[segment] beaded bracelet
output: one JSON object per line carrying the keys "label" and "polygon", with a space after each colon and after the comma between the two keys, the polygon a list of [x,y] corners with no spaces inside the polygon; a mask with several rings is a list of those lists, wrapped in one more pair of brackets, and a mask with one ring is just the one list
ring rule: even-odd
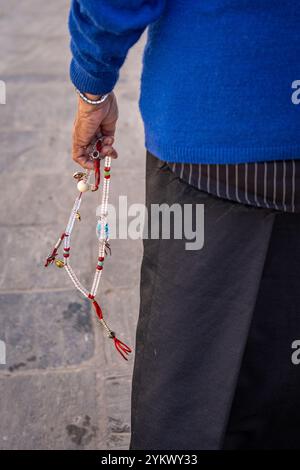
{"label": "beaded bracelet", "polygon": [[[103,313],[99,304],[95,298],[97,294],[106,256],[111,253],[109,241],[109,235],[107,218],[108,214],[108,204],[110,180],[111,161],[111,157],[105,157],[104,164],[104,178],[102,190],[101,207],[100,215],[97,222],[97,235],[99,243],[98,250],[98,255],[93,282],[90,291],[82,285],[70,264],[70,248],[71,236],[76,219],[80,221],[81,217],[79,211],[82,200],[83,194],[89,190],[97,191],[100,183],[100,160],[103,158],[101,154],[102,142],[101,138],[94,143],[90,156],[94,162],[95,184],[91,185],[90,180],[91,174],[90,170],[83,172],[76,172],[73,176],[77,181],[77,187],[79,194],[76,198],[65,230],[59,238],[45,262],[45,267],[54,263],[57,267],[65,269],[75,287],[83,296],[91,301],[97,318],[106,332],[109,338],[113,339],[116,349],[126,361],[127,359],[126,355],[132,352],[131,348],[117,338],[114,333],[108,326],[103,317]],[[58,251],[63,243],[63,260],[57,259]]]}
{"label": "beaded bracelet", "polygon": [[75,90],[83,101],[89,104],[94,105],[98,105],[102,103],[108,98],[109,94],[109,93],[103,95],[97,100],[93,100],[88,98],[86,95],[76,88],[75,89]]}

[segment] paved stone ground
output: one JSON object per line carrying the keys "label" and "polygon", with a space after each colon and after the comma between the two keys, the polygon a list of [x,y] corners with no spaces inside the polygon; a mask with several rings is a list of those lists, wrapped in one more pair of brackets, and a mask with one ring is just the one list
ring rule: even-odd
{"label": "paved stone ground", "polygon": [[[65,225],[76,191],[71,176],[75,168],[70,158],[70,138],[75,106],[75,95],[68,78],[69,59],[67,21],[68,2],[60,0],[43,1],[37,0],[0,2],[0,78],[7,84],[7,105],[0,105],[0,166],[2,171],[0,215],[1,268],[0,277],[0,340],[7,342],[7,364],[0,366],[0,449],[128,449],[130,433],[130,388],[133,360],[128,364],[119,357],[91,315],[89,303],[74,292],[65,272],[51,266],[47,270],[42,266],[45,256]],[[137,104],[143,40],[132,50],[122,71],[117,91],[120,108],[117,142],[120,158],[113,166],[112,201],[117,203],[119,194],[128,195],[128,203],[144,201],[144,167],[143,132]],[[109,314],[110,324],[129,344],[134,345],[135,329],[138,311],[138,289],[140,262],[142,250],[140,241],[114,240],[112,244],[113,256],[106,266],[101,292],[103,308]],[[91,282],[96,249],[94,197],[90,193],[84,203],[80,231],[74,238],[74,266],[85,283]]]}

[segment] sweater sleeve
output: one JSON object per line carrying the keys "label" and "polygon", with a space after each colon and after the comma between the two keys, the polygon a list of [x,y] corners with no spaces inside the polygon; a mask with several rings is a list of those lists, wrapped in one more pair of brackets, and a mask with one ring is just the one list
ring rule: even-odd
{"label": "sweater sleeve", "polygon": [[118,79],[120,69],[125,59],[129,49],[139,38],[148,25],[158,19],[163,11],[166,0],[72,0],[69,18],[69,28],[71,36],[71,45],[72,59],[70,67],[70,76],[73,83],[80,91],[95,94],[103,94],[112,90]]}

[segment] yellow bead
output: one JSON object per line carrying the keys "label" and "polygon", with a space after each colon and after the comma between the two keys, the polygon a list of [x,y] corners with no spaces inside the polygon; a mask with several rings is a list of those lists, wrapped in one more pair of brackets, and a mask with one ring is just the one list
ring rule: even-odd
{"label": "yellow bead", "polygon": [[55,259],[55,263],[58,268],[63,268],[64,266],[64,262],[61,260],[57,259],[56,261]]}
{"label": "yellow bead", "polygon": [[76,219],[80,221],[81,221],[81,215],[79,211],[77,211],[76,214]]}

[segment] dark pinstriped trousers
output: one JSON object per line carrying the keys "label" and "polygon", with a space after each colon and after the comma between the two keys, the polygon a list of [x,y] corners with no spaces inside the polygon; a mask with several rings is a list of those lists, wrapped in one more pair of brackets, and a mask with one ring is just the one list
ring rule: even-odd
{"label": "dark pinstriped trousers", "polygon": [[137,332],[132,397],[132,428],[131,449],[158,450],[185,450],[289,447],[300,448],[300,420],[299,409],[300,369],[291,362],[291,342],[300,337],[299,243],[300,223],[298,214],[285,214],[267,209],[260,209],[220,199],[198,190],[181,181],[163,162],[148,154],[146,176],[146,201],[148,209],[152,203],[204,204],[205,216],[205,245],[200,251],[185,251],[185,240],[144,240],[144,253],[141,275],[141,301]]}

